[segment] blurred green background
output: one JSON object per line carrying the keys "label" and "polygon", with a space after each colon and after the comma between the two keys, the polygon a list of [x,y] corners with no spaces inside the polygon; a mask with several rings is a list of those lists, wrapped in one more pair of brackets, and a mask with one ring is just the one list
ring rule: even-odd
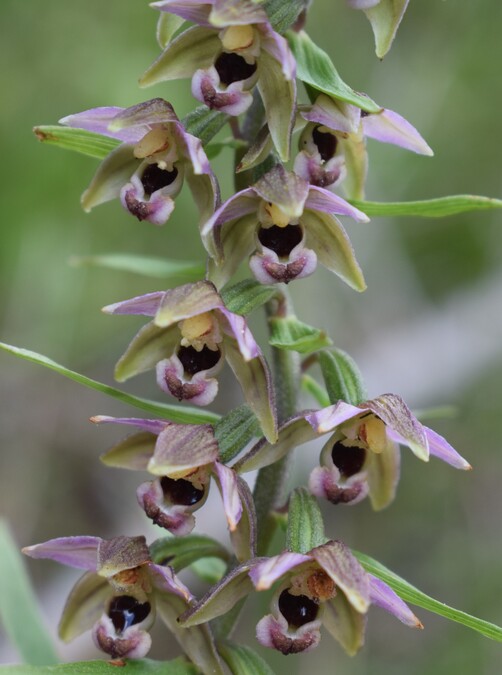
{"label": "blurred green background", "polygon": [[[436,461],[424,466],[408,452],[403,453],[403,474],[395,504],[375,517],[366,502],[354,508],[325,508],[329,533],[370,554],[434,597],[502,625],[501,459],[500,442],[502,355],[502,212],[487,212],[429,221],[406,218],[347,225],[369,287],[359,296],[323,270],[291,287],[299,318],[329,330],[338,346],[351,352],[362,368],[371,396],[394,390],[416,408],[451,402],[459,409],[457,419],[432,422],[475,467],[471,474],[459,473]],[[97,162],[37,143],[30,129],[37,124],[52,124],[65,115],[100,105],[128,106],[156,95],[172,101],[181,117],[192,108],[188,81],[139,91],[136,79],[159,53],[154,37],[156,13],[137,0],[88,0],[84,3],[1,1],[0,8],[2,171],[2,225],[0,255],[0,340],[44,353],[89,376],[112,384],[112,366],[142,321],[135,318],[103,316],[98,310],[105,304],[162,287],[162,282],[123,273],[69,266],[70,256],[117,251],[202,260],[191,197],[183,191],[171,221],[162,228],[134,221],[114,202],[84,215],[78,199],[93,173]],[[370,141],[369,200],[417,199],[459,193],[501,196],[502,4],[496,0],[412,1],[393,48],[382,63],[376,59],[369,25],[362,13],[348,10],[342,0],[315,0],[306,28],[331,55],[345,81],[411,120],[437,153],[433,160]],[[139,477],[101,467],[97,456],[122,435],[119,429],[95,429],[87,420],[92,414],[131,414],[131,409],[1,353],[1,513],[8,518],[20,546],[70,534],[138,534],[149,530],[133,496]],[[279,674],[287,667],[290,675],[315,667],[317,672],[350,675],[496,675],[502,671],[501,645],[419,610],[426,631],[410,631],[376,609],[370,612],[366,648],[352,660],[325,634],[317,652],[287,659],[264,651]],[[77,574],[51,563],[29,564],[43,611],[53,633],[66,595]],[[216,495],[198,521],[200,531],[226,534]],[[302,482],[317,460],[317,448],[300,450],[291,483]],[[65,660],[96,656],[88,634],[70,646],[59,646]],[[229,374],[224,375],[215,410],[224,411],[241,395]],[[231,195],[231,153],[227,151],[214,163],[226,196]],[[129,391],[151,397],[158,396],[153,376],[145,375],[125,386]],[[239,637],[253,643],[254,626],[266,603],[244,615]],[[160,637],[151,655],[164,659],[177,652]],[[2,642],[2,662],[16,661],[18,655]],[[265,337],[263,320],[256,316],[251,323],[259,336]]]}

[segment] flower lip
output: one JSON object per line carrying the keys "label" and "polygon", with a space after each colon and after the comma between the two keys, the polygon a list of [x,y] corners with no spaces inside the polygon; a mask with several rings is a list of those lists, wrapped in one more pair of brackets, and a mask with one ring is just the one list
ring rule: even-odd
{"label": "flower lip", "polygon": [[178,350],[177,355],[183,367],[185,373],[189,375],[194,375],[199,372],[209,370],[217,365],[221,357],[221,353],[219,349],[213,350],[206,346],[205,346],[200,350],[195,349],[193,346],[180,346]]}
{"label": "flower lip", "polygon": [[171,171],[161,168],[157,163],[153,163],[147,165],[141,176],[141,180],[146,196],[150,196],[156,191],[172,184],[176,179],[178,175],[178,170],[174,165]]}
{"label": "flower lip", "polygon": [[305,595],[293,595],[288,589],[284,589],[280,595],[278,601],[279,610],[288,623],[288,627],[299,628],[304,625],[313,621],[317,618],[319,608],[319,604]]}
{"label": "flower lip", "polygon": [[366,450],[359,446],[348,446],[343,443],[343,441],[338,440],[333,445],[331,452],[331,457],[333,462],[339,471],[342,477],[348,478],[358,473],[362,470],[366,457]]}
{"label": "flower lip", "polygon": [[292,250],[302,241],[303,237],[302,227],[298,225],[289,224],[284,227],[273,225],[267,228],[261,227],[258,232],[258,238],[263,246],[275,252],[279,258],[284,258],[288,257]]}
{"label": "flower lip", "polygon": [[147,618],[151,611],[151,606],[149,602],[140,603],[134,596],[123,595],[113,597],[110,603],[107,613],[111,620],[117,633],[120,634],[127,630],[130,626],[141,623]]}
{"label": "flower lip", "polygon": [[219,76],[221,84],[228,86],[233,83],[243,81],[248,79],[256,72],[257,68],[256,63],[249,63],[240,55],[233,52],[222,52],[215,61],[214,66]]}
{"label": "flower lip", "polygon": [[312,138],[316,146],[323,161],[328,161],[333,158],[336,152],[338,143],[336,136],[328,131],[324,132],[320,131],[320,127],[316,126],[312,132]]}
{"label": "flower lip", "polygon": [[161,478],[160,483],[164,496],[173,504],[187,506],[193,506],[203,499],[205,490],[196,488],[191,481],[180,478],[181,479],[175,479],[165,476]]}

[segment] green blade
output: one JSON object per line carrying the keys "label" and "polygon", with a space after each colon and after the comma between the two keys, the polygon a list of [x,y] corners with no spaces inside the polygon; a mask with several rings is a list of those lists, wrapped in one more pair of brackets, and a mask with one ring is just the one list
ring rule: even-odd
{"label": "green blade", "polygon": [[497,209],[502,208],[502,200],[482,196],[468,195],[456,195],[427,200],[403,202],[376,202],[353,200],[348,201],[369,216],[405,216],[436,217],[443,217],[471,211]]}
{"label": "green blade", "polygon": [[34,127],[33,131],[39,140],[45,144],[53,145],[98,159],[103,159],[117,147],[121,144],[121,141],[96,133],[86,131],[79,129],[54,125],[55,126],[42,126]]}

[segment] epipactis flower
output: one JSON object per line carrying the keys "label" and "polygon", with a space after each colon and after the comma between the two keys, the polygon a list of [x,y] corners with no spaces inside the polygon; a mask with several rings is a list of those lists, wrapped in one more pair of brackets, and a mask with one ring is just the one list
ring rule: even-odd
{"label": "epipactis flower", "polygon": [[33,558],[46,558],[86,571],[73,588],[65,606],[59,627],[60,638],[68,642],[91,628],[95,645],[113,658],[143,658],[151,648],[151,638],[148,632],[154,621],[157,610],[163,618],[170,616],[172,622],[176,623],[176,612],[186,608],[192,600],[192,595],[169,567],[154,564],[144,537],[117,537],[107,541],[91,535],[59,538],[24,548],[23,552]]}
{"label": "epipactis flower", "polygon": [[385,143],[393,144],[420,154],[431,156],[433,152],[417,130],[399,114],[390,110],[384,109],[376,113],[368,113],[355,106],[321,93],[312,106],[301,111],[301,115],[308,123],[300,136],[299,153],[295,159],[294,171],[312,184],[324,187],[333,187],[343,182],[344,188],[350,199],[363,199],[364,189],[368,167],[368,159],[365,138],[372,138]]}
{"label": "epipactis flower", "polygon": [[167,221],[175,206],[175,200],[186,178],[204,222],[211,215],[219,202],[219,187],[199,139],[186,132],[170,103],[157,98],[128,108],[110,107],[95,108],[63,118],[60,123],[69,126],[105,135],[123,142],[101,164],[89,187],[82,196],[82,205],[87,212],[95,206],[118,197],[124,208],[141,221],[146,220],[160,226]]}
{"label": "epipactis flower", "polygon": [[273,648],[286,655],[313,650],[319,643],[322,624],[350,655],[355,654],[363,644],[367,612],[371,604],[379,606],[392,614],[407,626],[421,628],[422,624],[406,605],[388,585],[366,572],[347,547],[341,541],[330,541],[304,554],[289,551],[270,558],[257,558],[246,563],[230,573],[203,598],[180,617],[181,624],[188,627],[197,625],[227,611],[235,603],[254,588],[259,591],[267,590],[277,583],[271,602],[271,613],[260,620],[257,626],[257,639],[263,646]]}
{"label": "epipactis flower", "polygon": [[394,499],[400,471],[400,458],[399,445],[408,446],[420,460],[427,461],[431,454],[456,468],[466,470],[472,468],[444,438],[418,421],[400,397],[394,394],[385,394],[356,406],[341,401],[324,409],[291,418],[279,431],[279,441],[273,446],[267,443],[258,443],[234,467],[240,472],[249,471],[275,462],[293,448],[327,434],[331,435],[321,451],[320,467],[314,469],[310,476],[309,487],[312,493],[333,503],[355,504],[368,495],[374,509],[378,510],[384,508]]}
{"label": "epipactis flower", "polygon": [[295,77],[296,65],[286,40],[271,28],[265,9],[258,3],[247,0],[207,0],[203,2],[161,0],[150,5],[163,12],[168,12],[198,24],[183,32],[168,44],[165,49],[140,80],[140,85],[147,86],[163,81],[192,77],[192,92],[195,98],[211,108],[235,116],[241,114],[251,105],[253,88],[256,84],[262,98],[271,135],[281,159],[286,162],[289,157],[290,137],[294,122],[296,91]]}
{"label": "epipactis flower", "polygon": [[124,381],[137,374],[156,367],[157,381],[162,390],[180,400],[187,400],[197,405],[206,406],[213,401],[218,391],[218,382],[216,376],[227,360],[243,390],[247,402],[259,420],[266,437],[272,442],[277,438],[277,426],[272,382],[267,364],[243,317],[229,311],[213,284],[208,281],[200,281],[163,292],[151,293],[105,307],[103,311],[110,314],[135,314],[153,317],[152,321],[139,331],[116,366],[115,376],[118,381]]}
{"label": "epipactis flower", "polygon": [[351,287],[361,291],[365,289],[365,282],[349,239],[342,225],[334,214],[346,215],[365,223],[368,219],[364,214],[341,198],[320,187],[313,186],[296,174],[286,171],[282,165],[277,165],[253,186],[237,193],[221,206],[203,227],[201,232],[206,248],[213,259],[209,267],[209,277],[219,287],[226,283],[242,261],[250,255],[250,267],[256,279],[262,283],[288,282],[308,276],[314,272],[318,261],[341,278]]}
{"label": "epipactis flower", "polygon": [[148,517],[156,524],[176,535],[187,535],[195,525],[193,513],[203,506],[208,496],[211,478],[215,480],[220,491],[232,542],[238,559],[243,560],[255,555],[255,513],[248,485],[234,471],[219,461],[219,448],[212,425],[177,424],[161,420],[97,416],[90,419],[96,423],[113,423],[137,427],[142,431],[129,437],[106,452],[100,459],[108,466],[140,471],[147,471],[155,477],[153,481],[144,483],[137,489],[137,498]]}

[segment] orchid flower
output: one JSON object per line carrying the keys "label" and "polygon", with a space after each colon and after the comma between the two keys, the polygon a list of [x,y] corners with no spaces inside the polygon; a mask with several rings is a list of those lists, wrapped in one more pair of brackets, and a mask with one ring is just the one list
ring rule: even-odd
{"label": "orchid flower", "polygon": [[241,598],[254,589],[258,591],[267,590],[278,582],[271,601],[271,613],[260,620],[256,628],[257,638],[261,645],[275,649],[286,655],[313,650],[319,643],[322,624],[350,655],[355,654],[363,644],[367,612],[371,604],[379,606],[392,614],[407,626],[421,628],[422,624],[406,605],[388,585],[366,572],[348,548],[341,541],[329,541],[304,554],[289,551],[270,558],[256,558],[233,570],[179,618],[182,626],[192,627],[226,612]]}
{"label": "orchid flower", "polygon": [[341,278],[351,287],[361,292],[366,287],[362,273],[356,259],[349,239],[342,225],[333,214],[345,215],[364,222],[369,219],[364,214],[341,198],[322,188],[310,185],[302,178],[277,165],[253,186],[237,193],[221,206],[202,228],[202,235],[206,248],[214,260],[209,266],[209,277],[218,287],[227,282],[242,261],[250,255],[250,267],[256,279],[262,283],[288,282],[308,276],[314,272],[318,261]]}
{"label": "orchid flower", "polygon": [[356,406],[341,401],[336,404],[320,410],[293,417],[280,428],[278,442],[273,446],[265,442],[258,442],[234,467],[240,472],[250,471],[273,463],[295,447],[326,434],[330,435],[321,452],[321,466],[314,469],[310,476],[309,487],[312,493],[333,503],[355,504],[368,495],[375,511],[384,508],[394,499],[400,471],[400,458],[399,445],[408,446],[420,460],[427,461],[431,454],[458,469],[469,470],[470,466],[443,437],[419,422],[400,397],[394,394],[385,394]]}
{"label": "orchid flower", "polygon": [[110,314],[143,315],[153,317],[153,321],[141,329],[117,364],[115,375],[117,380],[124,381],[137,374],[156,368],[158,386],[171,396],[202,406],[207,405],[213,401],[218,391],[218,382],[215,377],[227,360],[242,388],[247,402],[259,420],[265,435],[273,443],[277,434],[274,394],[269,370],[265,360],[243,317],[229,311],[213,284],[207,281],[200,281],[163,292],[151,293],[105,307],[103,311]]}
{"label": "orchid flower", "polygon": [[211,477],[215,480],[220,491],[231,538],[237,558],[241,560],[251,557],[255,554],[255,515],[250,492],[246,482],[231,469],[219,461],[219,448],[212,425],[177,424],[161,420],[98,416],[91,418],[94,423],[112,423],[137,427],[141,431],[129,437],[106,452],[100,459],[108,466],[140,471],[147,471],[155,477],[153,481],[143,483],[137,490],[138,501],[148,517],[156,524],[176,535],[185,535],[191,532],[195,524],[194,512],[203,506],[208,496]]}
{"label": "orchid flower", "polygon": [[162,53],[142,77],[139,83],[146,87],[163,81],[192,77],[192,92],[195,98],[211,108],[236,116],[247,110],[252,103],[252,91],[256,84],[262,98],[271,135],[281,159],[286,162],[289,157],[290,138],[295,116],[296,86],[295,81],[296,65],[285,38],[273,30],[263,7],[258,3],[247,0],[208,0],[201,2],[163,0],[152,3],[152,7],[175,15],[198,24],[183,32],[168,44]]}
{"label": "orchid flower", "polygon": [[301,111],[301,115],[308,122],[300,138],[300,153],[295,157],[294,171],[312,184],[324,187],[339,185],[342,181],[346,192],[350,199],[363,199],[368,165],[365,138],[371,138],[402,147],[416,153],[431,156],[433,152],[417,130],[399,114],[390,110],[384,109],[376,113],[368,113],[355,106],[321,93],[310,107]]}
{"label": "orchid flower", "polygon": [[151,648],[151,638],[149,632],[157,612],[185,649],[190,657],[205,673],[222,673],[209,629],[203,626],[197,633],[179,629],[176,619],[179,613],[185,610],[193,600],[191,593],[177,577],[170,567],[153,563],[144,537],[116,537],[108,541],[91,535],[59,538],[24,548],[22,552],[33,558],[45,558],[86,571],[72,589],[63,612],[59,627],[59,634],[63,640],[69,641],[86,631],[92,629],[92,637],[97,647],[113,658],[143,658]]}
{"label": "orchid flower", "polygon": [[146,220],[160,226],[168,220],[175,206],[175,200],[186,178],[204,222],[212,214],[219,201],[219,187],[199,139],[186,132],[170,103],[157,98],[128,108],[110,107],[96,108],[62,118],[60,124],[101,134],[122,141],[121,145],[110,153],[100,166],[89,187],[82,196],[82,206],[89,212],[94,206],[118,197],[124,208],[141,221]]}

